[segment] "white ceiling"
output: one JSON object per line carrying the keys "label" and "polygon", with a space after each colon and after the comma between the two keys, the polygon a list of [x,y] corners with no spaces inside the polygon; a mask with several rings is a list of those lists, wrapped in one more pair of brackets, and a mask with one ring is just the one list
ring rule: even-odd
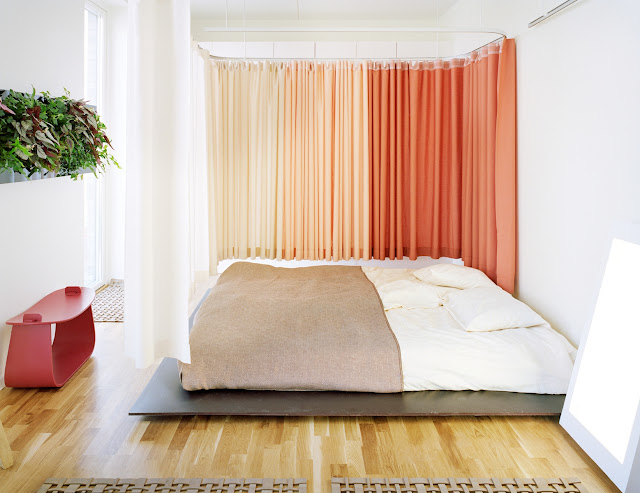
{"label": "white ceiling", "polygon": [[387,21],[410,20],[417,24],[431,23],[444,14],[455,4],[461,0],[191,0],[192,17],[202,19],[226,19],[233,21],[243,19],[243,6],[245,14],[244,18],[249,21],[316,21],[321,20],[338,21]]}

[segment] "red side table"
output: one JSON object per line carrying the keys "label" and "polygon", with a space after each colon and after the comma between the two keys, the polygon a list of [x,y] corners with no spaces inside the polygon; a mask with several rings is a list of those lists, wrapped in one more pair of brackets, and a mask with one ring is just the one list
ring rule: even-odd
{"label": "red side table", "polygon": [[[93,289],[82,287],[68,287],[51,293],[23,313],[7,321],[7,325],[13,325],[10,341],[5,372],[5,385],[9,387],[61,387],[82,365],[92,354],[95,343],[95,331],[91,304],[96,296]],[[52,344],[51,324],[56,324],[55,338]]]}

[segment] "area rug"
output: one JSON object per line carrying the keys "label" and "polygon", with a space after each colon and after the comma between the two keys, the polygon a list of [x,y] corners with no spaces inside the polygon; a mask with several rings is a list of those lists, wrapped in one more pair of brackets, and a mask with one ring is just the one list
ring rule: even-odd
{"label": "area rug", "polygon": [[535,478],[527,479],[519,478],[507,479],[491,478],[487,479],[471,478],[332,478],[332,493],[473,493],[589,493],[577,478],[557,478],[551,479]]}
{"label": "area rug", "polygon": [[92,307],[95,322],[124,322],[124,280],[113,279],[109,284],[101,290],[97,292]]}
{"label": "area rug", "polygon": [[178,493],[307,493],[307,480],[302,478],[275,479],[271,478],[248,479],[240,478],[149,478],[128,479],[108,478],[48,478],[36,493]]}

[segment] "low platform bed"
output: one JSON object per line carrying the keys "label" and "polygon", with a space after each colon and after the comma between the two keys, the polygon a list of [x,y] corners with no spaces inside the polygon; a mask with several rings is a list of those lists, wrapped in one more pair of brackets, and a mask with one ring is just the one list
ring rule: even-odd
{"label": "low platform bed", "polygon": [[480,271],[450,264],[440,264],[419,270],[343,267],[278,268],[241,261],[228,268],[197,311],[191,334],[192,364],[178,363],[165,359],[130,414],[173,415],[207,414],[216,415],[310,415],[329,416],[352,415],[386,416],[457,415],[559,415],[570,376],[575,349],[534,312],[497,287]]}
{"label": "low platform bed", "polygon": [[222,416],[407,416],[559,416],[562,410],[565,395],[554,395],[483,391],[433,391],[390,393],[335,392],[327,391],[317,392],[289,391],[213,390],[185,391],[179,383],[176,360],[165,358],[140,396],[130,410],[128,415],[167,416],[190,416],[197,415]]}

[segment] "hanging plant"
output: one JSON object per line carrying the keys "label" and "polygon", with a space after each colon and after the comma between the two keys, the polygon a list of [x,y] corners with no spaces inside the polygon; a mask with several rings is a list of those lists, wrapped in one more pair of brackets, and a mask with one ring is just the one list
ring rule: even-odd
{"label": "hanging plant", "polygon": [[9,91],[4,92],[0,99],[0,171],[12,171],[29,177],[38,172],[52,172],[60,176],[70,176],[74,179],[88,171],[93,172],[96,176],[106,170],[109,165],[119,166],[110,151],[111,143],[105,132],[106,128],[93,108],[87,105],[85,101],[71,99],[68,92],[59,97],[53,97],[47,91],[36,97],[35,88],[31,94]]}

